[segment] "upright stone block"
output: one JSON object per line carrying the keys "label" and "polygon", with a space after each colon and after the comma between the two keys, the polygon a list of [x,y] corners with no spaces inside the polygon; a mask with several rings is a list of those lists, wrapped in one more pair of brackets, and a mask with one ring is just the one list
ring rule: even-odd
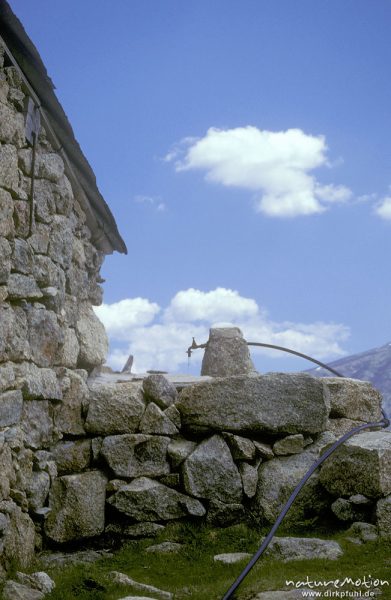
{"label": "upright stone block", "polygon": [[251,359],[247,344],[240,329],[235,327],[228,328],[211,328],[209,337],[202,363],[201,371],[201,375],[217,377],[224,377],[252,373],[256,371]]}

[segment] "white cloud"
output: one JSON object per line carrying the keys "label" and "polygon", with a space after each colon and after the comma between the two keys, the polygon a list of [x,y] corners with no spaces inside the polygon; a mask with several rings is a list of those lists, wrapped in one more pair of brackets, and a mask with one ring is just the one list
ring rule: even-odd
{"label": "white cloud", "polygon": [[307,134],[299,129],[292,129],[276,132],[261,130],[253,126],[223,130],[211,127],[202,139],[188,138],[174,148],[165,158],[168,162],[174,162],[177,171],[200,170],[206,171],[206,180],[230,187],[239,187],[253,191],[257,195],[255,205],[256,210],[272,217],[293,217],[321,213],[327,209],[329,203],[343,202],[351,198],[352,192],[346,186],[321,185],[311,173],[314,169],[324,166],[330,166],[327,159],[327,146],[324,136],[315,136]]}
{"label": "white cloud", "polygon": [[157,212],[162,212],[166,210],[166,204],[161,200],[163,199],[159,196],[153,196],[139,195],[135,196],[134,201],[139,204],[143,204],[148,205],[154,208]]}
{"label": "white cloud", "polygon": [[[128,299],[109,305],[105,304],[95,309],[97,314],[105,325],[110,339],[111,349],[108,362],[113,368],[121,370],[130,354],[134,356],[134,372],[143,372],[150,369],[166,370],[172,372],[184,370],[187,361],[186,352],[194,336],[199,344],[207,341],[210,326],[232,325],[240,327],[248,341],[264,342],[289,347],[303,353],[313,355],[321,359],[340,356],[345,354],[340,344],[348,338],[349,331],[344,325],[319,322],[307,324],[287,322],[276,323],[270,319],[266,310],[259,307],[255,300],[241,296],[237,291],[224,288],[220,288],[207,292],[191,288],[178,292],[164,310],[154,303],[142,298]],[[192,358],[192,364],[199,364],[202,359],[202,352],[194,352]],[[253,348],[252,353],[268,352]],[[275,352],[269,351],[270,356],[277,357]]]}
{"label": "white cloud", "polygon": [[390,196],[383,198],[379,204],[375,207],[375,213],[380,217],[383,219],[387,220],[391,220],[391,196]]}
{"label": "white cloud", "polygon": [[160,307],[155,303],[150,302],[148,299],[139,298],[125,299],[112,304],[104,304],[94,308],[97,315],[104,324],[109,337],[118,340],[128,340],[132,333],[135,327],[146,326],[152,322],[160,310]]}

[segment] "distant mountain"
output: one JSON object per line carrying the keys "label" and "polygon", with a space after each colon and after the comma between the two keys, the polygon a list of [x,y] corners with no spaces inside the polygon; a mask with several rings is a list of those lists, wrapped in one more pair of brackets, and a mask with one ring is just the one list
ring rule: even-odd
{"label": "distant mountain", "polygon": [[[391,413],[391,342],[383,346],[337,360],[328,364],[346,377],[369,381],[383,394],[383,405],[389,417]],[[307,371],[313,375],[320,376],[332,376],[332,374],[320,367]]]}

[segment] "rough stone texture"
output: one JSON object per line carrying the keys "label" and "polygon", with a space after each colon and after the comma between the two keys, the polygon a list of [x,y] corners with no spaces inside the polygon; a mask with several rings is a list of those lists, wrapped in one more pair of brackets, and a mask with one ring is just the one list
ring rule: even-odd
{"label": "rough stone texture", "polygon": [[191,495],[202,498],[209,499],[216,499],[228,503],[240,503],[242,498],[242,489],[241,478],[228,447],[222,436],[215,435],[199,444],[195,450],[190,454],[183,464],[182,469],[184,490]]}
{"label": "rough stone texture", "polygon": [[42,399],[61,400],[63,396],[62,391],[56,376],[55,372],[48,368],[39,368],[33,363],[23,362],[14,366],[14,371],[22,390],[24,398],[29,400],[38,399]]}
{"label": "rough stone texture", "polygon": [[54,419],[55,425],[60,433],[68,435],[81,435],[85,434],[84,425],[83,411],[88,402],[89,392],[86,382],[86,372],[81,370],[75,371],[67,369],[60,369],[58,374],[63,402],[55,407],[54,414]]}
{"label": "rough stone texture", "polygon": [[15,380],[15,376],[14,367],[12,363],[8,362],[6,363],[0,364],[0,392],[2,392],[12,387],[13,387]]}
{"label": "rough stone texture", "polygon": [[301,587],[300,589],[294,589],[286,591],[284,590],[279,590],[262,592],[252,597],[251,596],[251,600],[303,600],[303,592],[311,593],[312,589],[308,588]]}
{"label": "rough stone texture", "polygon": [[274,453],[271,446],[267,444],[254,440],[254,444],[256,449],[256,452],[259,457],[264,460],[269,460],[273,458],[274,458]]}
{"label": "rough stone texture", "polygon": [[379,531],[381,536],[387,538],[391,539],[391,495],[388,496],[377,501],[376,512],[376,517]]}
{"label": "rough stone texture", "polygon": [[201,375],[206,375],[214,377],[225,377],[235,375],[247,374],[256,372],[255,368],[252,362],[247,344],[240,329],[235,327],[228,328],[211,328],[202,363],[201,371]]}
{"label": "rough stone texture", "polygon": [[371,422],[381,420],[382,416],[381,409],[381,394],[368,382],[345,378],[322,378],[330,392],[331,411],[330,413],[331,417],[348,418],[354,420],[360,420],[366,422]]}
{"label": "rough stone texture", "polygon": [[27,320],[25,311],[19,306],[13,307],[3,303],[0,307],[0,362],[28,360],[30,356],[30,350],[28,345],[27,336],[28,332],[27,327]]}
{"label": "rough stone texture", "polygon": [[191,498],[149,478],[141,477],[133,481],[128,485],[124,486],[115,494],[108,499],[108,503],[115,507],[116,509],[137,521],[163,521],[180,518],[189,515],[201,517],[205,514],[205,509],[202,504],[197,499]]}
{"label": "rough stone texture", "polygon": [[74,328],[67,328],[63,333],[63,343],[58,349],[56,357],[55,364],[70,368],[76,368],[79,354],[80,350],[80,346]]}
{"label": "rough stone texture", "polygon": [[275,455],[280,456],[286,455],[297,454],[303,451],[304,447],[304,436],[301,434],[294,434],[286,437],[274,443],[273,447],[273,451]]}
{"label": "rough stone texture", "polygon": [[21,419],[23,400],[23,396],[20,390],[16,390],[12,391],[8,391],[0,395],[0,427],[5,427],[17,424]]}
{"label": "rough stone texture", "polygon": [[[0,186],[6,189],[7,191],[17,193],[19,185],[19,177],[17,161],[17,151],[11,144],[0,145]],[[2,107],[0,103],[0,112]],[[0,117],[0,123],[3,121]]]}
{"label": "rough stone texture", "polygon": [[49,447],[55,440],[57,436],[54,427],[52,411],[49,401],[45,400],[29,400],[24,403],[22,413],[21,424],[25,437],[25,442],[28,447],[35,449]]}
{"label": "rough stone texture", "polygon": [[365,522],[356,522],[351,525],[351,527],[347,530],[346,535],[358,539],[363,543],[376,541],[378,538],[378,531],[376,526],[372,524]]}
{"label": "rough stone texture", "polygon": [[363,494],[371,498],[381,497],[391,493],[391,431],[379,431],[377,432],[364,432],[347,440],[342,446],[337,449],[321,467],[320,480],[323,486],[332,494],[338,496],[347,496],[358,493]]}
{"label": "rough stone texture", "polygon": [[145,411],[140,423],[140,432],[148,434],[158,434],[171,436],[179,433],[177,428],[174,424],[154,402],[150,402]]}
{"label": "rough stone texture", "polygon": [[243,521],[245,517],[245,510],[243,505],[239,503],[224,503],[218,500],[211,500],[209,503],[207,516],[206,520],[207,524],[217,527],[225,527]]}
{"label": "rough stone texture", "polygon": [[45,595],[43,592],[17,582],[13,580],[9,580],[5,584],[2,595],[3,600],[42,600]]}
{"label": "rough stone texture", "polygon": [[330,418],[328,422],[327,430],[333,433],[337,439],[338,438],[341,437],[356,427],[363,425],[363,421],[353,420],[345,418]]}
{"label": "rough stone texture", "polygon": [[27,568],[31,563],[34,556],[35,538],[35,528],[33,522],[30,517],[11,501],[8,510],[10,519],[8,528],[2,539],[3,548],[2,557],[2,562],[7,570],[12,564],[16,564],[21,568]]}
{"label": "rough stone texture", "polygon": [[32,472],[28,488],[26,491],[30,510],[35,511],[44,506],[49,493],[50,483],[50,478],[49,474],[44,471]]}
{"label": "rough stone texture", "polygon": [[166,417],[168,417],[174,424],[178,429],[178,430],[181,429],[181,419],[180,414],[175,405],[172,405],[163,411]]}
{"label": "rough stone texture", "polygon": [[219,562],[228,565],[235,564],[244,560],[249,561],[252,555],[248,553],[238,552],[234,553],[225,553],[217,555],[213,557],[214,562]]}
{"label": "rough stone texture", "polygon": [[173,598],[173,594],[162,590],[153,586],[144,584],[136,581],[131,578],[127,575],[123,573],[115,571],[111,571],[108,576],[114,583],[130,587],[131,591],[151,593],[158,600],[170,600]]}
{"label": "rough stone texture", "polygon": [[[322,444],[322,439],[331,439],[327,434],[322,434],[321,438],[317,443],[307,447],[301,454],[276,458],[261,464],[258,470],[258,484],[256,496],[253,503],[254,517],[262,522],[273,523],[278,516],[293,490],[319,455]],[[288,525],[313,517],[327,507],[328,499],[319,483],[319,477],[316,472],[308,481],[283,521]]]}
{"label": "rough stone texture", "polygon": [[80,307],[79,318],[76,323],[76,331],[80,346],[80,351],[78,365],[88,370],[104,363],[108,350],[108,341],[106,332],[103,325],[95,314],[92,308],[89,305],[85,304]]}
{"label": "rough stone texture", "polygon": [[50,593],[55,587],[55,582],[50,578],[48,574],[42,571],[27,574],[19,572],[16,572],[15,577],[18,582],[40,591],[46,594]]}
{"label": "rough stone texture", "polygon": [[124,536],[132,538],[143,538],[154,537],[160,533],[164,530],[165,526],[157,523],[145,522],[141,522],[134,525],[130,525],[124,528],[123,533]]}
{"label": "rough stone texture", "polygon": [[254,497],[256,493],[258,480],[258,472],[257,468],[245,462],[241,462],[239,465],[239,470],[242,480],[243,490],[245,495],[249,498]]}
{"label": "rough stone texture", "polygon": [[56,479],[50,491],[49,500],[49,506],[51,510],[45,522],[45,533],[51,540],[61,543],[73,540],[78,540],[99,535],[104,529],[105,496],[107,479],[100,471],[92,471],[76,475],[66,475]]}
{"label": "rough stone texture", "polygon": [[339,498],[331,504],[331,509],[338,519],[342,521],[360,521],[364,520],[367,514],[366,505],[355,505],[350,501],[344,498]]}
{"label": "rough stone texture", "polygon": [[275,373],[262,376],[237,376],[218,379],[188,387],[182,390],[177,406],[181,414],[183,427],[189,431],[202,432],[213,430],[237,432],[302,433],[317,433],[325,430],[329,411],[328,394],[322,381],[305,374],[292,374]]}
{"label": "rough stone texture", "polygon": [[318,539],[319,538],[304,538],[286,537],[284,538],[274,537],[266,551],[266,555],[282,562],[287,562],[293,560],[306,560],[319,559],[336,560],[341,557],[343,553],[342,549],[338,543],[334,541]]}
{"label": "rough stone texture", "polygon": [[169,457],[172,465],[174,469],[178,467],[195,449],[197,445],[196,443],[188,440],[182,439],[178,439],[170,442],[167,451]]}
{"label": "rough stone texture", "polygon": [[35,364],[42,367],[49,367],[54,364],[56,355],[60,346],[64,343],[64,338],[62,330],[58,323],[57,315],[52,311],[48,310],[43,307],[30,309],[28,313],[29,342],[31,353],[31,357]]}
{"label": "rough stone texture", "polygon": [[11,270],[11,247],[7,239],[0,237],[0,254],[1,258],[0,267],[0,283],[5,285],[8,281],[10,276]]}
{"label": "rough stone texture", "polygon": [[152,401],[162,409],[165,409],[176,402],[178,395],[177,391],[174,385],[170,382],[161,374],[151,374],[143,380],[143,389],[147,400]]}
{"label": "rough stone texture", "polygon": [[52,455],[60,475],[76,473],[85,470],[90,465],[91,459],[91,440],[87,439],[82,440],[70,441],[61,441],[51,448]]}
{"label": "rough stone texture", "polygon": [[89,386],[91,393],[85,426],[86,430],[91,433],[105,435],[127,433],[134,433],[138,428],[140,421],[145,409],[145,402],[143,398],[142,389],[139,383],[126,382],[101,384],[94,384],[93,379]]}
{"label": "rough stone texture", "polygon": [[4,237],[13,236],[14,232],[13,211],[14,210],[12,198],[10,194],[4,189],[0,188],[0,236]]}
{"label": "rough stone texture", "polygon": [[17,273],[11,273],[8,279],[8,295],[11,300],[16,300],[28,298],[29,299],[40,299],[43,295],[36,282],[34,278],[30,276],[24,275]]}
{"label": "rough stone texture", "polygon": [[156,436],[140,434],[126,434],[122,435],[110,436],[105,438],[102,445],[101,454],[117,477],[125,477],[129,478],[138,477],[150,477],[164,475],[170,473],[170,466],[167,459],[167,449],[170,442],[169,438],[161,436]]}
{"label": "rough stone texture", "polygon": [[256,450],[254,443],[250,439],[235,435],[227,433],[222,435],[227,442],[229,446],[234,460],[251,460],[255,458]]}

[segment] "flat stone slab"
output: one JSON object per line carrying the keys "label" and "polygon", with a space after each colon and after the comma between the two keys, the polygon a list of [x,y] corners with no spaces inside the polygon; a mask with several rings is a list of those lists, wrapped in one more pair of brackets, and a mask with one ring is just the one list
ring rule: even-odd
{"label": "flat stone slab", "polygon": [[275,537],[271,542],[265,553],[269,557],[279,561],[286,562],[296,560],[308,560],[319,559],[336,560],[342,556],[343,552],[341,547],[337,542],[330,540],[326,540],[315,538]]}
{"label": "flat stone slab", "polygon": [[268,591],[262,592],[251,598],[250,600],[303,600],[303,592],[311,592],[310,588],[301,588],[296,590],[288,590]]}
{"label": "flat stone slab", "polygon": [[238,553],[225,553],[214,556],[214,561],[229,565],[238,563],[245,560],[249,560],[252,556],[250,553],[236,552]]}

